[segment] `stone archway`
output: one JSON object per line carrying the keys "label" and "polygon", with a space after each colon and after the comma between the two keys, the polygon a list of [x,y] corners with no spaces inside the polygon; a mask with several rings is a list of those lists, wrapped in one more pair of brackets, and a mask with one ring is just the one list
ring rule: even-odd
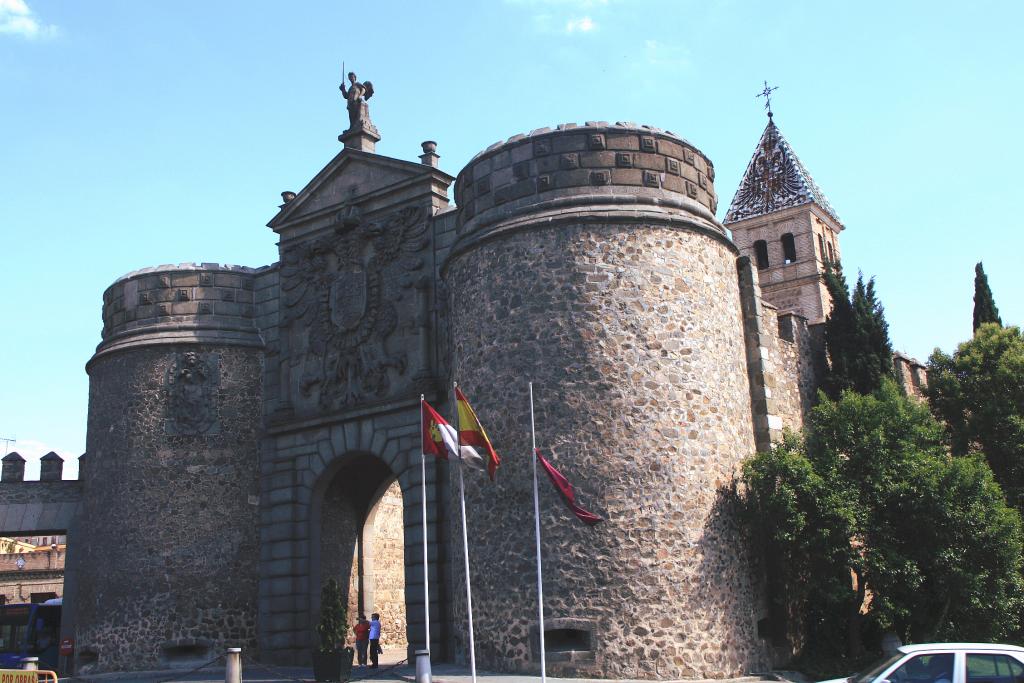
{"label": "stone archway", "polygon": [[423,610],[421,605],[407,606],[407,575],[419,577],[422,553],[419,546],[409,549],[409,559],[416,566],[406,566],[406,495],[403,489],[410,484],[410,473],[396,474],[384,461],[368,453],[348,453],[338,459],[322,473],[314,489],[314,503],[311,516],[310,580],[311,590],[311,623],[315,625],[319,618],[319,593],[325,582],[332,577],[338,580],[348,607],[348,623],[353,625],[359,614],[381,613],[382,645],[387,653],[404,655],[409,647],[409,615],[416,617]]}
{"label": "stone archway", "polygon": [[382,632],[382,647],[391,652],[398,650],[403,652],[408,648],[405,585],[405,560],[404,511],[402,489],[396,478],[384,484],[376,494],[363,521],[359,543],[354,553],[350,582],[351,587],[349,601],[351,615],[361,611],[368,616],[375,612],[381,614]]}
{"label": "stone archway", "polygon": [[[307,665],[316,641],[315,627],[318,619],[323,570],[340,577],[346,587],[351,584],[352,567],[359,565],[357,533],[367,530],[366,519],[373,516],[375,530],[383,510],[389,509],[387,492],[395,480],[401,493],[402,561],[393,553],[390,563],[404,566],[404,578],[407,654],[424,646],[425,627],[423,576],[422,485],[419,413],[417,401],[406,410],[372,413],[322,428],[314,427],[272,435],[263,442],[262,477],[260,581],[260,656],[270,664]],[[446,544],[447,512],[447,478],[438,476],[438,468],[429,463],[426,469],[428,542],[432,648],[439,661],[450,655]],[[333,506],[337,524],[328,523],[327,535],[323,533],[325,509]],[[348,493],[348,507],[333,505]],[[343,549],[332,555],[331,544]],[[392,645],[391,654],[402,650]]]}

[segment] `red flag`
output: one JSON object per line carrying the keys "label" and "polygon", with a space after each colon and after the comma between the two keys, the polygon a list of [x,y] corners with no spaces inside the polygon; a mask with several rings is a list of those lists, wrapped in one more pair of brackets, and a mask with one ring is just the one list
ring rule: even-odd
{"label": "red flag", "polygon": [[544,458],[539,449],[535,449],[535,454],[539,462],[571,511],[581,521],[589,525],[594,525],[604,520],[601,517],[584,509],[576,503],[574,489],[568,481],[555,467]]}

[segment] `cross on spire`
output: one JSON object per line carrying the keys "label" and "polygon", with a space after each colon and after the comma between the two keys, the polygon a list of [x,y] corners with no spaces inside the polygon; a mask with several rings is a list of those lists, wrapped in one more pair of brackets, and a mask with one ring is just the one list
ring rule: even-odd
{"label": "cross on spire", "polygon": [[779,88],[778,86],[770,87],[765,79],[764,84],[764,89],[754,97],[758,98],[763,97],[765,98],[765,107],[769,118],[772,118],[772,112],[770,102],[771,93]]}

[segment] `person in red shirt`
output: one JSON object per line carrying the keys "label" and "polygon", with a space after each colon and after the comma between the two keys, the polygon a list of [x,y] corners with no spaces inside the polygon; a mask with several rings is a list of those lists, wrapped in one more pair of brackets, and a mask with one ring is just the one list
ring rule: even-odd
{"label": "person in red shirt", "polygon": [[370,625],[365,616],[360,613],[357,623],[354,627],[356,647],[358,658],[358,665],[362,667],[367,665],[367,655],[369,640]]}

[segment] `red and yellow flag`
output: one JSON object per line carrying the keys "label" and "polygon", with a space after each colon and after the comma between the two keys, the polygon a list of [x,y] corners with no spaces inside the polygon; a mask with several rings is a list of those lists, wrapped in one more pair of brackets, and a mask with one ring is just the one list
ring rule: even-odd
{"label": "red and yellow flag", "polygon": [[491,480],[494,480],[496,471],[500,463],[500,458],[493,447],[475,412],[460,389],[455,387],[459,423],[459,439],[461,443],[483,449],[486,453],[488,474]]}

